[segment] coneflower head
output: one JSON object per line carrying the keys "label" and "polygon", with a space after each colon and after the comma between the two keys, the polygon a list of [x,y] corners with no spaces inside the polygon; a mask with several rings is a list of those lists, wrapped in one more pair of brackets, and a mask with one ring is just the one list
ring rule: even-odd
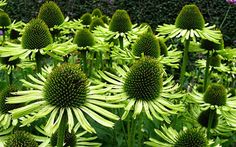
{"label": "coneflower head", "polygon": [[209,104],[214,105],[221,106],[226,104],[227,97],[227,93],[225,87],[223,85],[219,84],[212,84],[208,86],[205,92],[204,97],[204,101],[207,103],[211,103]]}
{"label": "coneflower head", "polygon": [[211,128],[216,128],[218,123],[218,116],[216,112],[216,110],[207,109],[207,110],[201,112],[197,119],[199,124],[204,127],[207,128],[208,128],[208,124],[210,113],[211,112],[213,116],[212,125],[211,123]]}
{"label": "coneflower head", "polygon": [[81,23],[84,25],[90,25],[90,24],[92,21],[92,15],[90,13],[86,13],[82,15],[80,19],[83,21]]}
{"label": "coneflower head", "polygon": [[94,9],[92,12],[92,16],[99,17],[103,16],[102,15],[102,11],[98,8]]}
{"label": "coneflower head", "polygon": [[11,23],[11,19],[10,19],[8,14],[5,12],[1,10],[0,11],[0,26],[9,26]]}
{"label": "coneflower head", "polygon": [[79,46],[77,47],[84,47],[93,46],[95,43],[94,37],[92,33],[87,29],[81,29],[83,30],[79,30],[76,34],[74,38],[73,42]]}

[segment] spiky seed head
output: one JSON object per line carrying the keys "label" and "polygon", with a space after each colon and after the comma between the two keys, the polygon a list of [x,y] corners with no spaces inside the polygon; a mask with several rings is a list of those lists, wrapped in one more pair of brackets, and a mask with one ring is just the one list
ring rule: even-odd
{"label": "spiky seed head", "polygon": [[14,109],[18,108],[22,106],[22,104],[7,104],[6,101],[7,97],[9,97],[14,96],[10,93],[12,92],[16,92],[18,90],[13,86],[7,86],[6,88],[1,91],[0,96],[0,113],[4,114],[8,114],[9,112],[10,111]]}
{"label": "spiky seed head", "polygon": [[90,25],[90,24],[92,21],[92,15],[90,13],[86,13],[82,15],[80,19],[83,21],[81,23],[84,25]]}
{"label": "spiky seed head", "polygon": [[105,25],[102,19],[100,18],[94,18],[91,23],[89,27],[90,32],[91,31],[95,30],[97,26],[100,26],[105,27]]}
{"label": "spiky seed head", "polygon": [[5,12],[1,10],[0,11],[0,26],[9,26],[11,23],[11,19],[10,19],[8,14]]}
{"label": "spiky seed head", "polygon": [[[68,130],[66,130],[64,140],[65,145],[63,146],[68,147],[68,146],[71,147],[76,147],[76,136],[73,130],[71,131],[73,132],[69,133]],[[58,135],[56,134],[59,132],[56,132],[51,136],[50,141],[50,142],[53,147],[57,145],[57,139]]]}
{"label": "spiky seed head", "polygon": [[105,15],[102,15],[101,18],[105,24],[109,24],[109,17]]}
{"label": "spiky seed head", "polygon": [[99,19],[102,15],[102,11],[98,8],[94,9],[92,12],[92,16],[99,17]]}
{"label": "spiky seed head", "polygon": [[132,28],[132,24],[129,16],[127,12],[128,11],[122,10],[116,10],[112,17],[111,21],[109,25],[109,30],[115,32],[119,32],[119,33],[123,32],[124,33],[130,31]]}
{"label": "spiky seed head", "polygon": [[20,36],[20,32],[16,31],[18,30],[12,29],[11,30],[9,35],[11,40],[12,39],[13,40],[18,38]]}
{"label": "spiky seed head", "polygon": [[53,40],[48,28],[44,21],[40,19],[32,19],[27,25],[25,28],[24,32],[22,36],[22,43],[21,43],[23,48],[28,49],[40,49],[45,47],[53,42]]}
{"label": "spiky seed head", "polygon": [[207,128],[208,128],[208,122],[210,114],[210,112],[213,114],[213,118],[211,126],[212,129],[217,127],[218,121],[218,116],[216,112],[216,110],[211,110],[210,108],[206,110],[201,112],[197,119],[199,124],[204,127]]}
{"label": "spiky seed head", "polygon": [[85,102],[88,90],[88,86],[87,88],[88,83],[86,75],[81,71],[81,67],[79,65],[71,64],[64,64],[62,65],[54,68],[52,72],[50,73],[44,86],[43,93],[44,97],[48,103],[54,106],[62,108],[75,107],[77,108],[84,104]]}
{"label": "spiky seed head", "polygon": [[199,9],[196,5],[192,4],[190,5],[185,5],[180,12],[176,19],[175,24],[175,26],[178,28],[191,30],[189,29],[198,29],[202,30],[204,27],[205,22],[203,17]]}
{"label": "spiky seed head", "polygon": [[133,53],[136,57],[137,56],[141,57],[141,55],[143,52],[145,56],[148,56],[156,58],[160,55],[160,46],[157,38],[151,33],[150,33],[147,32],[140,36],[140,37],[135,43],[133,46]]}
{"label": "spiky seed head", "polygon": [[225,88],[224,86],[220,84],[214,83],[215,84],[210,84],[207,88],[204,94],[204,101],[207,103],[211,103],[209,104],[214,105],[221,106],[226,104],[227,97],[227,93]]}
{"label": "spiky seed head", "polygon": [[129,97],[132,98],[148,101],[150,101],[159,97],[162,87],[163,77],[162,79],[163,72],[162,68],[160,64],[156,59],[148,57],[144,57],[134,63],[130,70],[127,74],[124,85],[124,90]]}
{"label": "spiky seed head", "polygon": [[79,46],[77,47],[84,47],[93,46],[95,44],[95,40],[93,34],[87,29],[81,29],[83,30],[79,30],[76,34],[74,38],[73,42]]}
{"label": "spiky seed head", "polygon": [[189,129],[180,133],[174,146],[175,147],[207,147],[208,141],[206,137],[203,132],[198,129]]}
{"label": "spiky seed head", "polygon": [[22,61],[18,58],[14,60],[10,61],[8,60],[12,57],[10,56],[8,57],[0,57],[0,63],[4,65],[13,66],[15,66],[21,62]]}
{"label": "spiky seed head", "polygon": [[209,59],[209,64],[214,67],[220,67],[222,58],[221,57],[221,56],[216,53],[213,53],[211,57]]}
{"label": "spiky seed head", "polygon": [[59,25],[63,23],[64,21],[64,17],[62,12],[61,11],[61,10],[55,2],[51,1],[46,1],[40,8],[38,15],[38,18],[42,19],[48,26],[50,28],[54,27],[55,25]]}
{"label": "spiky seed head", "polygon": [[224,42],[222,38],[219,42],[220,42],[220,44],[210,41],[206,39],[202,39],[201,42],[200,47],[206,50],[222,50],[224,47]]}
{"label": "spiky seed head", "polygon": [[160,54],[164,56],[168,56],[168,49],[165,43],[165,41],[163,37],[159,37],[160,50]]}
{"label": "spiky seed head", "polygon": [[36,141],[34,139],[30,133],[23,131],[15,131],[17,132],[13,132],[15,133],[10,136],[12,137],[8,137],[10,138],[5,142],[5,146],[8,147],[38,147],[38,145]]}

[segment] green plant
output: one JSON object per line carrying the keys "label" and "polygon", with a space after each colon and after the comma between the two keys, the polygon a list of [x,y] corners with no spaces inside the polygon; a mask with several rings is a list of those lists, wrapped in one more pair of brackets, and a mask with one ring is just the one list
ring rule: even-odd
{"label": "green plant", "polygon": [[90,25],[90,24],[92,21],[92,15],[91,14],[87,12],[88,13],[83,14],[80,19],[83,21],[81,23],[84,25]]}
{"label": "green plant", "polygon": [[50,28],[54,27],[55,25],[59,25],[63,23],[64,21],[64,17],[60,9],[56,3],[52,1],[46,1],[40,8],[38,15],[38,18],[43,20],[48,26]]}

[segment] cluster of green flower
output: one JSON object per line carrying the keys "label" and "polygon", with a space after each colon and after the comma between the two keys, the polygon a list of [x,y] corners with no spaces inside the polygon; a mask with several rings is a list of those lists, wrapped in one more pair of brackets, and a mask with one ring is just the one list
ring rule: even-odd
{"label": "cluster of green flower", "polygon": [[[211,145],[215,146],[227,142],[219,137],[232,135],[236,130],[236,104],[235,89],[228,91],[224,82],[219,80],[219,75],[213,76],[213,73],[220,74],[233,75],[229,82],[234,84],[236,71],[235,62],[235,53],[229,55],[232,49],[225,50],[221,32],[213,26],[208,26],[196,5],[186,5],[180,12],[174,25],[168,25],[158,26],[157,33],[152,30],[148,24],[133,25],[128,14],[125,10],[116,10],[111,19],[103,14],[98,8],[91,13],[86,13],[77,20],[70,20],[64,16],[55,2],[47,1],[41,7],[37,17],[26,24],[22,22],[11,22],[9,16],[4,12],[0,11],[0,25],[3,31],[3,37],[8,29],[11,37],[7,41],[4,36],[0,49],[1,67],[6,69],[9,77],[7,81],[9,85],[0,93],[0,141],[6,146],[16,147],[55,146],[59,147],[68,146],[98,146],[102,145],[92,133],[98,133],[98,124],[110,128],[114,128],[120,124],[124,134],[121,145],[131,147],[136,145],[141,146],[145,144],[150,146],[203,147]],[[197,64],[199,75],[196,83],[190,83],[186,75],[191,78],[196,78],[193,72],[186,69],[189,59],[189,54],[196,51],[203,55],[207,54],[205,62]],[[15,72],[22,72],[27,68],[33,69],[30,75],[21,80],[22,86],[14,86],[16,79]],[[232,64],[232,68],[222,69],[221,59],[225,59],[225,64]],[[177,47],[178,43],[184,45],[182,65],[180,69],[182,53]],[[180,77],[176,77],[174,73],[181,69]],[[148,121],[154,125],[156,129],[147,125]],[[200,73],[205,71],[202,83]],[[150,135],[155,132],[160,138]],[[177,127],[177,122],[181,122],[180,127]],[[211,81],[216,80],[215,85]]]}

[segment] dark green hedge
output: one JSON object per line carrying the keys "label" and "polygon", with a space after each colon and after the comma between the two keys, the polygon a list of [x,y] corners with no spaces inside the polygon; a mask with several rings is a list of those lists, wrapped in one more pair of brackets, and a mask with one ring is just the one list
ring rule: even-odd
{"label": "dark green hedge", "polygon": [[[173,23],[178,13],[185,4],[194,3],[199,7],[205,18],[206,22],[220,26],[228,9],[229,5],[225,0],[138,0],[93,0],[54,0],[61,8],[65,15],[71,18],[78,18],[86,12],[92,12],[93,9],[99,7],[103,12],[103,13],[111,17],[116,9],[123,9],[127,10],[131,18],[133,23],[140,23],[144,22],[149,23],[154,30],[159,24],[168,23]],[[39,8],[45,0],[8,0],[8,5],[3,8],[6,12],[8,12],[12,19],[21,20],[28,22],[32,18],[36,16]],[[226,45],[235,45],[233,43],[236,38],[236,5],[231,7],[229,14],[222,28]]]}

